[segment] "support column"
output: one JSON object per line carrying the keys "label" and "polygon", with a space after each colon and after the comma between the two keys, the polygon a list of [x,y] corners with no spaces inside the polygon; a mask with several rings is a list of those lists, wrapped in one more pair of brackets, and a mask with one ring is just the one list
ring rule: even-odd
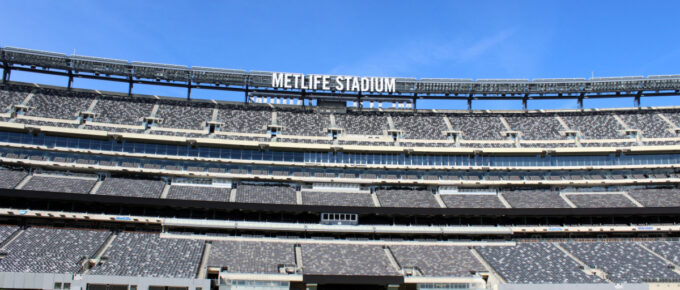
{"label": "support column", "polygon": [[467,102],[468,107],[468,111],[472,111],[472,95],[471,93],[468,97]]}
{"label": "support column", "polygon": [[641,106],[641,101],[642,91],[638,91],[634,99],[634,106],[638,108],[642,107]]}
{"label": "support column", "polygon": [[3,82],[6,82],[10,80],[11,72],[11,68],[10,70],[9,66],[5,65],[3,69]]}
{"label": "support column", "polygon": [[412,109],[414,113],[417,111],[416,108],[417,97],[417,93],[414,93],[414,95],[412,103]]}
{"label": "support column", "polygon": [[360,91],[357,98],[357,107],[359,110],[360,112],[363,108],[362,99],[362,94]]}
{"label": "support column", "polygon": [[244,103],[246,103],[246,105],[249,101],[249,76],[246,76],[245,82],[244,99]]}
{"label": "support column", "polygon": [[301,97],[302,105],[303,109],[306,108],[305,100],[306,98],[306,90],[302,89],[304,90],[301,90]]}
{"label": "support column", "polygon": [[302,202],[302,197],[301,190],[298,190],[294,193],[296,193],[296,204],[298,205],[302,205],[303,201]]}
{"label": "support column", "polygon": [[229,202],[236,202],[236,198],[237,190],[236,188],[232,188],[230,191],[229,200]]}
{"label": "support column", "polygon": [[131,75],[129,78],[129,88],[128,95],[131,96],[132,96],[133,82],[133,78]]}
{"label": "support column", "polygon": [[68,79],[67,90],[70,91],[72,87],[72,84],[74,79],[72,71],[73,70],[69,70],[68,73]]}
{"label": "support column", "polygon": [[190,71],[188,71],[187,74],[187,89],[188,87],[187,95],[187,99],[190,100],[191,100],[191,96],[192,80],[192,76]]}

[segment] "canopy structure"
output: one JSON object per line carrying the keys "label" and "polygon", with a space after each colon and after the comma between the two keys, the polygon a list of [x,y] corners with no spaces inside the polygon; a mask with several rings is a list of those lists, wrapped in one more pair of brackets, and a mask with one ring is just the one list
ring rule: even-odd
{"label": "canopy structure", "polygon": [[[74,78],[85,78],[124,82],[129,83],[129,91],[131,95],[134,84],[143,84],[182,87],[187,87],[187,98],[191,97],[191,88],[237,91],[244,92],[246,103],[250,96],[284,95],[304,99],[316,99],[344,101],[377,101],[412,102],[414,110],[417,100],[430,99],[467,100],[470,110],[473,100],[521,100],[526,109],[528,100],[545,99],[575,99],[582,108],[584,99],[632,97],[638,107],[642,97],[661,96],[676,96],[680,94],[680,75],[638,76],[626,77],[545,79],[492,79],[394,78],[395,88],[393,92],[351,91],[294,89],[275,87],[272,79],[275,72],[253,71],[151,63],[72,55],[10,47],[0,48],[0,59],[3,69],[3,81],[9,80],[12,71],[25,71],[65,76],[69,77],[68,86],[70,88]],[[327,76],[333,81],[344,76]]]}

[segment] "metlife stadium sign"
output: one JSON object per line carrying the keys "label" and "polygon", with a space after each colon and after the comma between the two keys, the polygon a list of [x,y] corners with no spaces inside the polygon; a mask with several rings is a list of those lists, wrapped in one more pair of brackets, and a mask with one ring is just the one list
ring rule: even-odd
{"label": "metlife stadium sign", "polygon": [[281,73],[273,73],[272,78],[272,87],[277,88],[313,90],[366,92],[379,93],[392,93],[396,92],[396,82],[395,78],[383,77],[367,77],[318,75],[314,74],[305,75],[303,74]]}

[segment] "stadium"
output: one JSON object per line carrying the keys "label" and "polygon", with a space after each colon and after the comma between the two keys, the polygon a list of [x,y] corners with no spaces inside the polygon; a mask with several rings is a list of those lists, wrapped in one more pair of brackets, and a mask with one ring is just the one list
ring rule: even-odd
{"label": "stadium", "polygon": [[[677,289],[680,285],[680,188],[680,107],[641,107],[641,99],[680,94],[680,75],[577,79],[421,79],[315,75],[193,67],[80,56],[9,47],[0,48],[3,75],[0,93],[0,289],[455,289]],[[127,93],[72,88],[74,78],[126,83]],[[57,75],[69,80],[61,86],[13,81],[12,72]],[[243,95],[242,103],[191,98],[192,89],[236,92]],[[578,109],[529,110],[529,101],[571,98],[580,105]],[[472,110],[477,100],[517,100],[523,103],[524,110]],[[136,84],[184,88],[187,96],[171,97],[135,93]],[[460,100],[468,103],[468,110],[422,109],[417,105],[424,100]],[[616,109],[583,109],[584,100],[602,98],[635,100]]]}

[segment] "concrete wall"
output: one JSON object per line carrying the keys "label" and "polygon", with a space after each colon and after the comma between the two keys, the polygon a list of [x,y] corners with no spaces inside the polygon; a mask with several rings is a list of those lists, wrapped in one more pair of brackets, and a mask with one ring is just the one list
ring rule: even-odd
{"label": "concrete wall", "polygon": [[190,290],[195,290],[198,288],[205,290],[210,290],[210,280],[206,279],[166,278],[140,277],[120,276],[82,275],[40,273],[22,273],[0,272],[0,288],[14,288],[53,289],[55,283],[71,283],[71,290],[85,290],[88,284],[114,284],[119,285],[123,284],[132,285],[136,285],[138,290],[144,290],[151,286],[161,286],[186,287]]}

